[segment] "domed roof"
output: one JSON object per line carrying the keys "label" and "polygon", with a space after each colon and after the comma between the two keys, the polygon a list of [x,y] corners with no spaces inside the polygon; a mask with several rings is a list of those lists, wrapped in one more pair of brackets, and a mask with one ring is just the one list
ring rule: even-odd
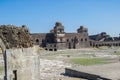
{"label": "domed roof", "polygon": [[61,22],[57,22],[56,21],[55,26],[62,26],[62,23]]}
{"label": "domed roof", "polygon": [[81,27],[78,29],[82,30],[86,30],[88,29],[83,26],[79,26]]}
{"label": "domed roof", "polygon": [[83,26],[79,26],[81,27],[77,29],[78,33],[85,32],[87,32],[89,30]]}
{"label": "domed roof", "polygon": [[61,22],[56,22],[55,25],[54,29],[64,29],[64,27]]}

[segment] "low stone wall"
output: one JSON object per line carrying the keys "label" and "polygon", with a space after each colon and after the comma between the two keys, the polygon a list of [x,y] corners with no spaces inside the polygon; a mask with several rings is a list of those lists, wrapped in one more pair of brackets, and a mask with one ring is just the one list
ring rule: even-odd
{"label": "low stone wall", "polygon": [[79,71],[67,68],[65,68],[65,74],[72,77],[84,78],[90,80],[110,80],[112,79],[105,78],[98,75],[96,75],[92,74]]}

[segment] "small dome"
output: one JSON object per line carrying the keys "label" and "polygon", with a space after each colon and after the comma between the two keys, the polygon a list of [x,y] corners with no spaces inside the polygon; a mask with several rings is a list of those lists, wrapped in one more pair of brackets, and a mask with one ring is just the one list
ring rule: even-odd
{"label": "small dome", "polygon": [[82,30],[86,30],[88,29],[83,26],[79,26],[81,27],[78,29]]}
{"label": "small dome", "polygon": [[62,23],[61,22],[57,22],[56,21],[55,26],[62,26]]}
{"label": "small dome", "polygon": [[83,26],[79,26],[81,27],[77,29],[78,34],[79,33],[83,32],[87,32],[89,30]]}
{"label": "small dome", "polygon": [[61,22],[56,22],[55,25],[54,29],[64,29],[64,27]]}

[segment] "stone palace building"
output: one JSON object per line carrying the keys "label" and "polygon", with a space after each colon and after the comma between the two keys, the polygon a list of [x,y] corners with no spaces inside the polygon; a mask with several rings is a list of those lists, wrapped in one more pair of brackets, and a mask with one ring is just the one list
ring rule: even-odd
{"label": "stone palace building", "polygon": [[58,22],[56,22],[54,27],[51,31],[50,29],[50,33],[33,33],[31,34],[33,38],[34,44],[37,45],[38,45],[46,50],[53,51],[55,51],[65,49],[73,49],[86,48],[93,47],[108,46],[120,46],[120,37],[111,37],[104,32],[101,33],[96,35],[89,35],[88,33],[88,29],[83,26],[81,26],[78,28],[76,33],[66,33],[64,30],[64,25],[63,27],[62,23]]}

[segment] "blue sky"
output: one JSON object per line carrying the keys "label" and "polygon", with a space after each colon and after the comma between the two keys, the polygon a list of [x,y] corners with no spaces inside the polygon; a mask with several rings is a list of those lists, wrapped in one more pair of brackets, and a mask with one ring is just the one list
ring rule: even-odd
{"label": "blue sky", "polygon": [[27,25],[27,26],[30,30],[30,32],[35,33],[41,33],[48,32],[53,28],[56,21],[62,22],[63,26],[64,25],[66,33],[67,32],[76,32],[80,25],[83,25],[88,28],[89,32],[90,35],[95,34],[102,32],[106,32],[112,36],[119,36],[120,30],[120,0],[0,0],[0,24],[11,24],[15,25],[20,26],[23,24]]}

